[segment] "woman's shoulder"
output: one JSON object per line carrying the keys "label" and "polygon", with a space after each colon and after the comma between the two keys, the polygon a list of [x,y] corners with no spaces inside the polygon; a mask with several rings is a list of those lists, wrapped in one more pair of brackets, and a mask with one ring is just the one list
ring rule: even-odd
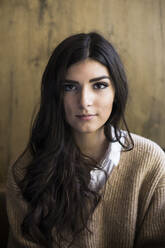
{"label": "woman's shoulder", "polygon": [[147,192],[149,192],[145,190],[151,188],[149,187],[157,188],[161,187],[165,188],[165,153],[161,147],[156,143],[153,141],[149,139],[136,134],[131,133],[131,136],[133,140],[134,144],[134,146],[132,150],[128,151],[123,151],[121,155],[120,164],[120,168],[127,173],[127,177],[133,178],[133,182],[134,181],[138,182],[139,187],[143,190],[141,191]]}
{"label": "woman's shoulder", "polygon": [[149,139],[133,133],[131,133],[131,137],[132,137],[134,143],[134,147],[133,148],[130,152],[126,152],[127,155],[126,156],[130,157],[132,161],[137,162],[142,166],[146,166],[151,169],[152,169],[152,167],[161,169],[162,170],[163,170],[165,174],[165,153],[161,147],[155,142]]}
{"label": "woman's shoulder", "polygon": [[164,158],[165,158],[165,154],[162,148],[155,142],[145,137],[143,137],[137,134],[131,133],[131,137],[132,137],[134,143],[134,147],[133,150],[140,153],[146,153],[146,154],[148,153],[153,155],[153,156],[157,154],[158,154]]}
{"label": "woman's shoulder", "polygon": [[7,185],[13,183],[14,185],[14,182],[19,181],[23,179],[26,172],[26,169],[32,159],[32,155],[31,154],[30,149],[26,148],[22,153],[13,164],[10,165],[8,169],[7,184]]}
{"label": "woman's shoulder", "polygon": [[29,148],[26,148],[18,157],[13,165],[10,166],[13,167],[17,168],[16,170],[20,171],[21,170],[27,166],[32,159],[32,154]]}

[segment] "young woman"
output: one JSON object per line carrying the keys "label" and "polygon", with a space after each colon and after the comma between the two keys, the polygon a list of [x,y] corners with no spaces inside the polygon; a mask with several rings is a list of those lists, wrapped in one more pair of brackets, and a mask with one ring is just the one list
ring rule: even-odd
{"label": "young woman", "polygon": [[[9,170],[7,188],[7,203],[10,231],[8,246],[13,248],[26,247],[36,248],[43,247],[116,248],[158,248],[165,247],[165,154],[158,145],[149,140],[134,134],[130,134],[124,117],[124,113],[128,94],[127,81],[123,66],[117,53],[109,42],[97,33],[81,33],[70,37],[61,42],[54,51],[47,65],[42,79],[40,108],[32,129],[30,140],[26,150]],[[125,132],[119,128],[122,122],[125,127]]]}

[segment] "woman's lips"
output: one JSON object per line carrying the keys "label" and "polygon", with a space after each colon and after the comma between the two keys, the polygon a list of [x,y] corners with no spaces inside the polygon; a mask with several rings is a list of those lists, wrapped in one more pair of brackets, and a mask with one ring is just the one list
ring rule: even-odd
{"label": "woman's lips", "polygon": [[88,114],[90,115],[76,115],[77,118],[81,120],[91,120],[97,115],[93,114]]}

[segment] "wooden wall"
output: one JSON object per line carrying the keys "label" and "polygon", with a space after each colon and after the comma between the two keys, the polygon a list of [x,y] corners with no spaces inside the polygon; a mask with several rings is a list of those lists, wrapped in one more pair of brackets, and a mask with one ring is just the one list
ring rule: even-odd
{"label": "wooden wall", "polygon": [[41,76],[51,52],[60,41],[70,34],[79,32],[98,31],[113,43],[119,52],[124,62],[128,77],[130,86],[130,95],[129,104],[127,112],[127,118],[131,131],[138,133],[155,141],[164,148],[165,146],[165,133],[164,129],[165,119],[165,23],[165,0],[0,0],[0,91],[0,162],[0,184],[4,183],[6,179],[6,173],[8,165],[12,163],[24,148],[28,138],[32,113],[34,108],[39,101],[40,85]]}

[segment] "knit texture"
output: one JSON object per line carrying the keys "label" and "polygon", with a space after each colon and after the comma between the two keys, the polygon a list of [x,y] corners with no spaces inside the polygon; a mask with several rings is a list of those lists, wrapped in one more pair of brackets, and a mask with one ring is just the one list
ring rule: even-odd
{"label": "knit texture", "polygon": [[[89,227],[93,234],[84,231],[77,239],[72,247],[85,248],[161,248],[165,247],[165,154],[157,144],[149,140],[133,134],[132,135],[135,145],[133,150],[126,152],[122,151],[118,166],[114,167],[108,179],[101,192],[104,192],[102,200],[95,210],[91,220],[89,222]],[[20,227],[27,210],[27,204],[22,197],[19,189],[16,184],[12,173],[11,166],[8,173],[7,192],[7,207],[10,226],[10,233],[9,237],[8,248],[18,248],[22,247],[33,248],[37,248],[42,247],[24,239],[21,234]],[[18,168],[16,176],[23,177],[22,167],[28,163],[29,155],[26,154],[16,162]]]}

